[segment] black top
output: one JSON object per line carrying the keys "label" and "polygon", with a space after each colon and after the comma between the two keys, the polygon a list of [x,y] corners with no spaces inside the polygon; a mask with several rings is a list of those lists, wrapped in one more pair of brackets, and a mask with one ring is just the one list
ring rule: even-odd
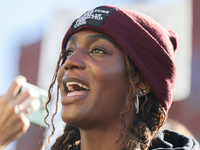
{"label": "black top", "polygon": [[[191,138],[180,134],[173,131],[168,130],[164,130],[164,131],[159,133],[153,140],[152,142],[152,146],[148,148],[150,149],[148,150],[199,150],[199,143],[195,140]],[[80,144],[76,146],[74,150],[80,150]]]}

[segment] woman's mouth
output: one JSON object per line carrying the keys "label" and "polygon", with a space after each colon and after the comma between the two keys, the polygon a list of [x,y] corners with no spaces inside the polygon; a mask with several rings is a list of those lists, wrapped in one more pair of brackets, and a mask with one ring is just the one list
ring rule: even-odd
{"label": "woman's mouth", "polygon": [[63,96],[61,102],[64,105],[71,104],[84,99],[88,94],[90,90],[89,86],[87,85],[86,84],[82,79],[74,77],[65,77],[67,78],[63,78],[64,95]]}
{"label": "woman's mouth", "polygon": [[81,83],[77,82],[67,82],[66,85],[67,90],[66,95],[67,96],[77,96],[86,94],[90,89],[89,87]]}

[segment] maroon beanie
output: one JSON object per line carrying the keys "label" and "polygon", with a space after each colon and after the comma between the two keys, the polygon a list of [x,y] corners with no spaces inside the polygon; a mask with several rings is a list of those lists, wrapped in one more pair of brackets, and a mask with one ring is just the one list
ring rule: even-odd
{"label": "maroon beanie", "polygon": [[65,49],[69,38],[75,33],[84,29],[88,29],[103,33],[115,41],[125,52],[132,60],[147,80],[153,92],[157,98],[164,107],[168,111],[171,105],[173,96],[173,91],[175,83],[176,77],[176,67],[174,62],[174,58],[175,52],[177,48],[177,36],[175,32],[164,28],[151,18],[141,13],[132,10],[122,9],[116,7],[103,5],[88,11],[79,18],[75,20],[67,32],[63,40],[62,48]]}

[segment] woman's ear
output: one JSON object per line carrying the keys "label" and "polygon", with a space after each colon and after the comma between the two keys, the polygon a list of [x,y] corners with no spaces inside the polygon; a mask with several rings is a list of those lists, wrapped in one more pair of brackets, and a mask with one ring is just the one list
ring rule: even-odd
{"label": "woman's ear", "polygon": [[142,74],[137,74],[135,77],[135,83],[136,93],[134,94],[136,94],[140,97],[142,97],[148,94],[148,92],[149,94],[151,90],[149,85],[146,79]]}

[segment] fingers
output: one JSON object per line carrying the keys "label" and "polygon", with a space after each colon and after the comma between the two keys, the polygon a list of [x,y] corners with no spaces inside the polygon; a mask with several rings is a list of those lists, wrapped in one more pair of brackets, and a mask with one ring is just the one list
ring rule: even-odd
{"label": "fingers", "polygon": [[0,102],[5,101],[9,101],[14,105],[20,105],[19,107],[21,110],[27,106],[23,106],[31,97],[31,99],[35,99],[39,98],[39,92],[35,90],[29,90],[24,92],[20,92],[18,96],[16,97],[17,94],[19,90],[26,81],[26,78],[25,77],[20,75],[21,76],[16,77],[12,83],[7,91],[7,93],[2,97],[0,97]]}
{"label": "fingers", "polygon": [[23,127],[21,131],[22,134],[26,133],[26,132],[28,129],[30,125],[30,121],[26,118],[25,114],[21,113],[20,115],[23,122]]}
{"label": "fingers", "polygon": [[22,85],[22,84],[26,82],[26,78],[25,77],[20,75],[21,76],[16,77],[12,83],[11,84],[6,94],[6,96],[9,98],[7,99],[11,99],[15,98],[19,90]]}
{"label": "fingers", "polygon": [[31,101],[28,106],[23,109],[22,108],[22,112],[26,115],[37,111],[40,107],[40,101],[37,99],[35,99]]}
{"label": "fingers", "polygon": [[15,106],[15,112],[18,113],[22,112],[23,113],[27,115],[28,114],[34,112],[38,110],[40,106],[39,96],[39,92],[33,90],[30,90],[26,91],[22,93],[20,93],[18,97],[17,97],[13,103]]}
{"label": "fingers", "polygon": [[39,99],[39,92],[35,90],[29,90],[25,91],[19,94],[18,97],[17,96],[13,102],[14,105],[20,105],[18,104],[23,105],[30,99]]}
{"label": "fingers", "polygon": [[30,121],[24,116],[39,109],[40,105],[39,96],[39,92],[32,90],[22,92],[16,97],[17,94],[22,85],[26,82],[26,78],[22,76],[18,76],[12,83],[9,88],[6,94],[2,96],[0,96],[0,145],[4,145],[18,138],[23,134],[26,132],[30,125]]}
{"label": "fingers", "polygon": [[30,99],[35,99],[39,98],[39,92],[32,90],[21,92],[16,98],[16,95],[21,87],[26,81],[26,78],[22,76],[17,76],[10,86],[6,94],[2,96],[0,96],[0,126],[6,122],[12,117],[10,116],[15,116],[22,112],[23,113],[28,114],[35,111],[39,108],[39,100],[31,102],[32,103],[28,102]]}
{"label": "fingers", "polygon": [[[34,112],[38,110],[40,106],[40,102],[39,99],[37,99],[39,95],[39,93],[34,91],[26,91],[24,92],[19,94],[19,96],[13,101],[4,100],[0,100],[0,124],[4,124],[10,116],[15,116],[21,113],[28,114]],[[0,99],[6,99],[6,96],[4,95],[0,97]],[[32,100],[29,102],[27,101]]]}

